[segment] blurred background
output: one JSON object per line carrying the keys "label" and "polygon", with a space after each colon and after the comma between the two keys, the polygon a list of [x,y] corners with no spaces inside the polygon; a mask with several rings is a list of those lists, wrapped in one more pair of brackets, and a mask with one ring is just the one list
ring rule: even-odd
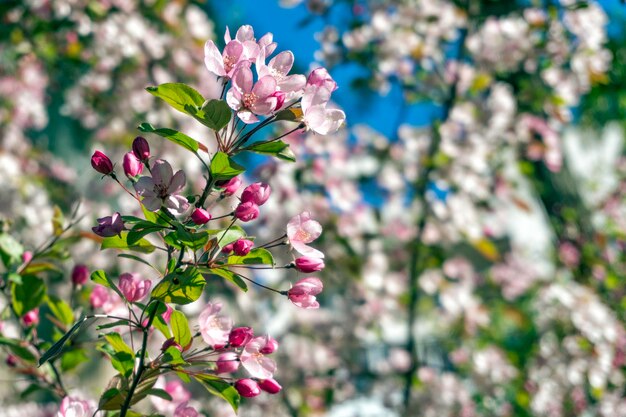
{"label": "blurred background", "polygon": [[[132,202],[90,170],[89,155],[100,148],[120,162],[143,120],[176,128],[210,145],[200,126],[171,111],[143,90],[147,85],[184,81],[208,96],[220,94],[216,79],[204,68],[204,41],[212,39],[222,46],[224,30],[251,23],[258,38],[272,31],[279,50],[292,49],[296,58],[295,73],[326,65],[340,86],[332,98],[347,113],[347,126],[331,137],[294,133],[287,138],[298,159],[294,164],[262,158],[249,160],[256,168],[247,181],[265,180],[274,188],[263,219],[253,225],[257,237],[280,237],[288,218],[306,209],[325,227],[317,247],[327,254],[320,311],[294,311],[293,306],[257,290],[243,296],[220,282],[209,288],[209,296],[224,299],[243,321],[265,330],[281,342],[276,377],[285,389],[280,395],[245,401],[239,415],[363,417],[410,416],[626,416],[626,263],[626,165],[624,135],[626,104],[626,6],[619,1],[399,0],[166,1],[158,0],[11,0],[0,2],[0,221],[27,247],[36,247],[51,232],[55,210],[69,214],[78,199],[89,216],[80,223],[71,257],[48,277],[60,295],[67,294],[68,273],[76,263],[121,270],[136,266],[97,252],[84,231],[113,209],[130,210]],[[31,393],[19,398],[25,387],[7,371],[1,400],[5,415],[45,415],[47,397]],[[97,398],[104,383],[88,363],[79,363],[70,382]],[[154,151],[191,175],[201,175],[201,167],[167,144],[157,144]],[[192,397],[208,416],[228,416],[233,413],[200,390]],[[278,270],[256,276],[269,285],[284,285],[294,279]]]}

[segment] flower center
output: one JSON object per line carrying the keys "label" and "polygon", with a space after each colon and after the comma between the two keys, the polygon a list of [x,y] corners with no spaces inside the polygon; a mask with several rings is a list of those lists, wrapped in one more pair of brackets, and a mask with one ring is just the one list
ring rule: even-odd
{"label": "flower center", "polygon": [[155,184],[154,191],[158,196],[159,198],[164,199],[168,196],[168,187],[164,184]]}
{"label": "flower center", "polygon": [[233,68],[235,63],[236,63],[236,58],[232,56],[226,55],[223,59],[225,72],[229,73],[232,69]]}
{"label": "flower center", "polygon": [[258,97],[257,95],[251,92],[252,93],[245,93],[242,100],[245,108],[251,108],[252,105],[257,101]]}
{"label": "flower center", "polygon": [[304,242],[306,243],[310,241],[311,237],[312,237],[311,234],[306,231],[302,229],[300,229],[295,233],[294,238],[294,240]]}

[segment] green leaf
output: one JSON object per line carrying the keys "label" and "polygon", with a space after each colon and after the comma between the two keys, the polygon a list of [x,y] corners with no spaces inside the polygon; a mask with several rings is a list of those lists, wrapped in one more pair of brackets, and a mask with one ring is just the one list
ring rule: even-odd
{"label": "green leaf", "polygon": [[12,353],[18,357],[28,362],[35,363],[36,359],[35,355],[29,350],[27,346],[23,345],[24,341],[17,339],[13,339],[0,336],[0,345],[7,346]]}
{"label": "green leaf", "polygon": [[181,112],[193,115],[193,111],[202,106],[204,102],[203,96],[197,91],[188,85],[181,83],[166,83],[155,87],[151,86],[146,88],[148,92],[156,97],[160,98],[177,110]]}
{"label": "green leaf", "polygon": [[[112,411],[120,410],[124,402],[129,389],[127,380],[118,373],[109,382],[99,401],[99,409],[103,410]],[[160,371],[156,369],[149,369],[144,372],[140,382],[138,384],[130,403],[131,406],[144,399],[152,390],[155,384]],[[127,412],[126,417],[141,417],[144,415],[129,411]]]}
{"label": "green leaf", "polygon": [[233,272],[227,269],[218,268],[204,269],[200,269],[202,273],[217,275],[229,281],[237,286],[246,293],[248,291],[248,287],[246,283],[240,276]]}
{"label": "green leaf", "polygon": [[253,248],[247,255],[243,256],[235,256],[235,255],[228,257],[227,264],[232,265],[250,265],[263,264],[267,265],[274,266],[274,260],[272,255],[267,249],[261,248]]}
{"label": "green leaf", "polygon": [[240,396],[236,389],[232,385],[220,378],[209,374],[197,374],[193,377],[204,386],[208,391],[210,393],[227,401],[231,406],[236,413],[240,402]]}
{"label": "green leaf", "polygon": [[0,256],[5,266],[8,267],[12,264],[21,263],[21,257],[24,251],[23,247],[20,243],[7,233],[0,233]]}
{"label": "green leaf", "polygon": [[183,358],[181,353],[175,346],[170,346],[165,352],[163,357],[163,361],[169,364],[174,365],[183,365],[187,363]]}
{"label": "green leaf", "polygon": [[85,317],[74,324],[74,326],[62,337],[43,354],[39,360],[38,366],[41,366],[47,362],[60,354],[62,350],[64,345],[71,337],[82,325],[86,319]]}
{"label": "green leaf", "polygon": [[143,123],[137,128],[142,132],[150,133],[154,133],[167,139],[174,143],[187,149],[194,153],[198,151],[199,148],[207,148],[194,139],[181,132],[177,131],[173,129],[165,128],[154,128],[151,124],[147,123]]}
{"label": "green leaf", "polygon": [[46,286],[44,280],[32,275],[27,275],[22,277],[22,283],[20,284],[13,282],[11,285],[11,293],[13,308],[17,316],[21,317],[28,312],[39,306],[43,302],[46,297]]}
{"label": "green leaf", "polygon": [[239,239],[246,236],[246,233],[244,229],[238,226],[231,226],[230,228],[220,231],[216,234],[215,238],[219,248],[221,249],[225,246],[229,244],[234,242]]}
{"label": "green leaf", "polygon": [[110,333],[105,335],[105,339],[108,343],[108,345],[113,350],[111,351],[105,347],[103,350],[110,355],[112,366],[125,377],[129,377],[132,373],[134,368],[135,356],[133,350],[126,344],[118,333]]}
{"label": "green leaf", "polygon": [[163,334],[166,339],[171,339],[172,335],[168,326],[164,319],[159,315],[156,315],[153,321],[153,326]]}
{"label": "green leaf", "polygon": [[48,305],[53,315],[62,323],[68,325],[72,324],[74,321],[73,311],[69,305],[58,297],[52,295],[48,297]]}
{"label": "green leaf", "polygon": [[180,311],[174,310],[171,316],[170,322],[175,341],[184,348],[188,346],[191,342],[192,336],[186,316]]}
{"label": "green leaf", "polygon": [[[170,237],[176,239],[183,245],[191,249],[196,250],[201,249],[207,242],[209,238],[207,231],[190,232],[183,227],[179,226],[177,231],[174,236]],[[173,234],[168,234],[169,236]]]}
{"label": "green leaf", "polygon": [[288,144],[280,140],[274,140],[276,141],[260,142],[255,143],[241,150],[246,150],[261,154],[271,155],[279,159],[285,160],[291,162],[296,162],[295,154],[291,150]]}
{"label": "green leaf", "polygon": [[244,172],[246,169],[235,162],[226,154],[222,152],[217,152],[212,158],[210,167],[211,173],[212,178],[217,181],[224,180],[228,180]]}
{"label": "green leaf", "polygon": [[69,371],[75,368],[82,363],[89,361],[91,358],[85,349],[78,349],[66,352],[62,355],[61,360],[61,369],[64,371]]}
{"label": "green leaf", "polygon": [[127,241],[129,245],[133,245],[140,241],[143,237],[147,235],[167,228],[167,226],[162,225],[154,223],[147,221],[141,221],[134,225],[132,229],[128,234]]}
{"label": "green leaf", "polygon": [[150,242],[143,238],[133,243],[128,243],[128,231],[124,231],[118,236],[104,238],[101,245],[101,249],[115,249],[130,250],[143,253],[151,253],[156,249]]}
{"label": "green leaf", "polygon": [[301,108],[297,107],[292,107],[281,110],[277,113],[274,120],[277,121],[281,120],[288,121],[296,122],[301,120],[302,114],[303,114]]}
{"label": "green leaf", "polygon": [[151,294],[152,298],[168,303],[172,303],[181,305],[190,303],[198,299],[201,295],[206,282],[202,275],[194,268],[188,268],[182,273],[173,272],[165,276],[153,290]]}
{"label": "green leaf", "polygon": [[98,331],[116,327],[124,326],[128,326],[129,320],[125,319],[121,320],[118,320],[108,323],[96,326],[96,330]]}
{"label": "green leaf", "polygon": [[116,285],[106,273],[102,270],[95,270],[91,275],[91,280],[95,283],[114,290],[121,299],[125,299],[125,298],[119,289]]}
{"label": "green leaf", "polygon": [[58,205],[55,205],[53,211],[53,216],[52,220],[53,232],[54,236],[60,236],[63,232],[64,227],[63,226],[64,220],[64,216],[62,211]]}
{"label": "green leaf", "polygon": [[232,115],[232,111],[225,101],[216,99],[209,99],[202,106],[193,116],[199,121],[208,127],[216,131],[219,131],[227,125],[231,119]]}
{"label": "green leaf", "polygon": [[155,267],[152,265],[147,261],[137,256],[129,254],[118,254],[117,256],[121,258],[124,258],[133,260],[144,264],[153,268]]}
{"label": "green leaf", "polygon": [[147,395],[150,395],[158,397],[168,401],[172,401],[173,400],[171,395],[166,391],[162,389],[157,388],[154,388],[147,390]]}

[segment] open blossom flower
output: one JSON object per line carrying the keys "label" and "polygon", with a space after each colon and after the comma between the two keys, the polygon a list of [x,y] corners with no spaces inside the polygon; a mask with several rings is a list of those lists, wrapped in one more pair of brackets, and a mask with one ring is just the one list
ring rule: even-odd
{"label": "open blossom flower", "polygon": [[187,405],[187,402],[183,402],[185,403],[182,403],[176,408],[174,413],[174,417],[198,417],[199,415],[198,411],[194,408],[190,406]]}
{"label": "open blossom flower", "polygon": [[142,300],[149,292],[152,284],[150,280],[146,279],[142,280],[138,273],[125,273],[119,276],[119,288],[126,299],[130,302],[134,302]]}
{"label": "open blossom flower", "polygon": [[306,309],[315,309],[319,308],[319,304],[317,301],[315,296],[323,290],[323,285],[320,279],[315,277],[308,277],[298,281],[287,293],[289,300],[298,307]]}
{"label": "open blossom flower", "polygon": [[180,170],[174,174],[172,168],[168,162],[163,160],[157,159],[154,163],[151,170],[152,177],[142,176],[134,186],[139,196],[143,197],[142,204],[150,211],[158,211],[163,205],[175,214],[182,214],[189,206],[187,199],[179,194],[185,186],[186,180],[184,172]]}
{"label": "open blossom flower", "polygon": [[231,79],[239,64],[250,62],[256,59],[260,51],[262,50],[269,54],[275,49],[276,44],[272,42],[274,36],[270,33],[264,35],[257,44],[254,35],[254,29],[249,25],[243,25],[237,31],[233,40],[227,27],[224,38],[225,46],[223,52],[220,52],[213,40],[206,41],[204,49],[205,56],[204,60],[207,70],[218,76]]}
{"label": "open blossom flower", "polygon": [[306,82],[308,86],[313,86],[326,88],[331,92],[335,91],[338,88],[336,82],[332,78],[328,72],[325,67],[319,67],[311,72],[308,77]]}
{"label": "open blossom flower", "polygon": [[232,320],[228,317],[218,315],[222,307],[222,303],[211,303],[209,302],[198,318],[200,332],[203,339],[209,346],[218,347],[223,347],[228,343],[229,337],[232,327]]}
{"label": "open blossom flower", "polygon": [[240,356],[241,363],[244,367],[253,377],[263,379],[271,378],[276,369],[276,364],[272,359],[264,355],[261,351],[267,343],[267,336],[263,337],[256,337],[246,344]]}
{"label": "open blossom flower", "polygon": [[303,255],[315,258],[324,258],[324,254],[321,252],[307,245],[315,240],[321,235],[322,227],[317,221],[311,219],[311,216],[309,212],[304,212],[294,217],[287,223],[287,236],[292,247]]}
{"label": "open blossom flower", "polygon": [[259,78],[266,76],[272,76],[276,81],[276,90],[281,93],[280,95],[282,103],[275,108],[280,108],[285,102],[289,104],[301,97],[307,82],[305,76],[301,74],[295,74],[289,75],[294,63],[294,54],[290,51],[283,51],[271,59],[267,65],[265,63],[265,51],[261,51],[258,56],[256,62],[256,67]]}
{"label": "open blossom flower", "polygon": [[235,73],[232,82],[232,86],[227,93],[226,100],[229,106],[236,111],[239,118],[245,123],[254,123],[260,121],[256,115],[268,115],[276,109],[278,101],[274,94],[277,90],[277,84],[275,78],[269,75],[260,78],[255,84],[253,81],[253,75],[249,65],[240,65]]}
{"label": "open blossom flower", "polygon": [[92,417],[95,407],[89,402],[67,396],[62,400],[61,405],[56,417]]}
{"label": "open blossom flower", "polygon": [[344,122],[346,117],[342,110],[334,108],[326,108],[331,96],[331,90],[324,86],[308,85],[305,89],[301,102],[302,116],[302,120],[308,129],[320,134],[325,135],[337,131]]}
{"label": "open blossom flower", "polygon": [[124,228],[124,224],[121,216],[119,212],[115,212],[112,216],[108,216],[101,218],[97,218],[98,226],[92,227],[92,231],[99,236],[104,237],[110,237],[114,236],[119,235]]}

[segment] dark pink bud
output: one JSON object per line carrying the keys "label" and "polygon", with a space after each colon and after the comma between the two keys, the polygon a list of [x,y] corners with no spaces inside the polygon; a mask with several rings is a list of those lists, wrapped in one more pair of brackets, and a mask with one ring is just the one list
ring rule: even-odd
{"label": "dark pink bud", "polygon": [[234,243],[229,243],[231,244],[225,245],[222,249],[222,253],[228,254],[232,252],[233,251]]}
{"label": "dark pink bud", "polygon": [[212,217],[210,213],[206,210],[202,208],[197,208],[191,213],[191,218],[194,223],[198,225],[202,225],[207,223],[207,222],[211,220]]}
{"label": "dark pink bud", "polygon": [[325,266],[323,259],[303,256],[296,259],[294,263],[295,263],[295,267],[297,271],[305,273],[309,273],[318,271],[322,270]]}
{"label": "dark pink bud", "polygon": [[30,327],[36,326],[39,322],[39,310],[40,309],[36,308],[26,313],[22,318],[22,320],[25,326]]}
{"label": "dark pink bud", "polygon": [[252,202],[259,206],[263,205],[268,199],[271,193],[271,189],[269,185],[259,182],[250,185],[243,190],[241,197],[241,201],[244,203],[248,202]]}
{"label": "dark pink bud", "polygon": [[271,378],[267,379],[258,381],[258,385],[262,390],[271,394],[276,394],[282,390],[282,386],[275,380]]}
{"label": "dark pink bud", "polygon": [[174,347],[181,352],[183,351],[183,347],[178,343],[176,342],[174,338],[171,338],[166,340],[163,344],[161,348],[161,351],[166,351],[169,347]]}
{"label": "dark pink bud", "polygon": [[241,379],[235,382],[234,386],[240,395],[247,398],[257,397],[261,392],[259,385],[254,380],[247,378]]}
{"label": "dark pink bud", "polygon": [[126,176],[130,178],[138,176],[143,170],[143,166],[140,160],[136,157],[134,153],[129,152],[124,155],[123,162],[123,168]]}
{"label": "dark pink bud", "polygon": [[119,235],[124,228],[124,224],[121,217],[120,213],[116,212],[111,216],[109,216],[97,219],[98,223],[98,226],[92,228],[93,232],[98,235],[102,237],[110,237],[114,236]]}
{"label": "dark pink bud", "polygon": [[277,91],[270,95],[270,97],[276,98],[276,105],[274,109],[274,111],[281,109],[284,104],[285,99],[286,95],[285,92],[281,91]]}
{"label": "dark pink bud", "polygon": [[254,244],[251,240],[244,239],[240,239],[233,243],[233,250],[236,256],[244,256],[248,254],[252,248],[253,248]]}
{"label": "dark pink bud", "polygon": [[89,277],[89,269],[85,265],[79,264],[74,267],[71,275],[72,283],[77,286],[80,285],[84,285],[88,281]]}
{"label": "dark pink bud", "polygon": [[226,196],[232,195],[238,190],[242,183],[241,177],[237,176],[227,181],[221,181],[216,184],[218,187],[223,189],[222,193]]}
{"label": "dark pink bud", "polygon": [[238,356],[235,352],[226,352],[218,356],[216,363],[217,368],[216,371],[217,374],[224,373],[230,373],[234,372],[238,369],[240,362]]}
{"label": "dark pink bud", "polygon": [[101,173],[105,175],[110,175],[113,171],[113,165],[109,157],[100,151],[96,150],[91,158],[91,165],[96,171]]}
{"label": "dark pink bud", "polygon": [[170,322],[171,314],[172,316],[173,309],[171,306],[167,305],[166,306],[166,311],[160,316],[168,323]]}
{"label": "dark pink bud", "polygon": [[274,352],[278,347],[278,343],[276,340],[269,336],[267,336],[267,340],[266,344],[258,351],[264,354],[270,354]]}
{"label": "dark pink bud", "polygon": [[253,329],[249,327],[240,327],[232,329],[232,330],[229,336],[229,344],[233,347],[240,347],[248,343],[254,336]]}
{"label": "dark pink bud", "polygon": [[33,256],[33,253],[30,251],[24,251],[22,255],[22,259],[23,263],[28,263],[32,260]]}
{"label": "dark pink bud", "polygon": [[8,354],[8,355],[5,362],[8,367],[13,368],[17,366],[18,364],[18,359],[15,355],[11,354]]}
{"label": "dark pink bud", "polygon": [[237,207],[235,211],[235,217],[244,222],[248,222],[257,218],[259,214],[259,209],[258,205],[253,202],[247,202],[241,203]]}
{"label": "dark pink bud", "polygon": [[139,160],[143,162],[148,160],[150,156],[150,148],[148,143],[146,139],[142,137],[138,136],[134,140],[132,144],[132,150],[134,154]]}

